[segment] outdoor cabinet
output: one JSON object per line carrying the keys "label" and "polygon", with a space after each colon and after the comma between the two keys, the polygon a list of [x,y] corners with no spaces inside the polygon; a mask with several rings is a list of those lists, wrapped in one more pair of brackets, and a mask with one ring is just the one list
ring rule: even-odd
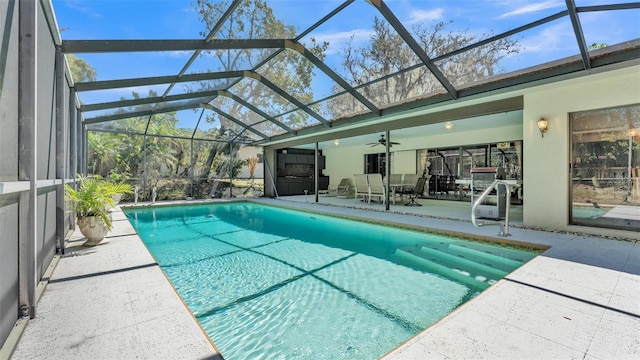
{"label": "outdoor cabinet", "polygon": [[278,180],[277,189],[278,195],[290,195],[290,187],[288,182]]}
{"label": "outdoor cabinet", "polygon": [[[284,153],[277,153],[277,168],[282,169],[286,167],[286,165],[296,164],[307,165],[315,165],[315,154],[306,154]],[[326,159],[324,155],[318,155],[318,164],[320,169],[326,169]]]}
{"label": "outdoor cabinet", "polygon": [[287,153],[285,157],[286,159],[286,163],[290,164],[294,164],[297,163],[297,155],[295,154],[291,154]]}
{"label": "outdoor cabinet", "polygon": [[308,188],[305,183],[302,179],[295,179],[295,181],[290,182],[289,187],[289,193],[292,194],[304,194],[304,189],[308,190],[308,193],[313,193],[312,189],[308,189]]}
{"label": "outdoor cabinet", "polygon": [[286,164],[286,156],[287,154],[278,153],[277,156],[277,168],[280,169],[284,169]]}
{"label": "outdoor cabinet", "polygon": [[297,164],[306,164],[306,159],[307,155],[301,154],[296,154],[294,163]]}
{"label": "outdoor cabinet", "polygon": [[[276,186],[279,195],[304,195],[304,191],[307,190],[307,194],[315,194],[315,178],[311,177],[278,177]],[[328,189],[329,183],[329,176],[322,176],[318,178],[318,189]]]}
{"label": "outdoor cabinet", "polygon": [[306,160],[305,164],[315,164],[315,155],[306,155]]}

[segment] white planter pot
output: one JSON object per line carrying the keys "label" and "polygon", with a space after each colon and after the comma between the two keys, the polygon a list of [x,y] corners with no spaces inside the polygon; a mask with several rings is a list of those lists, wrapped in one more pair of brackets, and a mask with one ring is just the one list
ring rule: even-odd
{"label": "white planter pot", "polygon": [[103,240],[108,232],[108,229],[105,223],[98,217],[90,216],[85,217],[78,217],[77,224],[81,232],[88,240],[82,245],[87,246],[95,246],[100,244]]}

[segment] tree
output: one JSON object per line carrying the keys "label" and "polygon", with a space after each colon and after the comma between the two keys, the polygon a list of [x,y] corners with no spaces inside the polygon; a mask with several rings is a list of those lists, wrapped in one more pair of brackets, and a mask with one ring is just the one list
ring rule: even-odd
{"label": "tree", "polygon": [[[295,37],[295,28],[284,24],[274,16],[272,9],[262,0],[243,0],[216,35],[217,38],[230,39],[290,39]],[[257,71],[291,95],[304,103],[312,102],[311,84],[313,65],[301,55],[292,50],[284,50],[274,59],[261,66]],[[255,80],[243,79],[231,86],[230,91],[239,97],[247,100],[255,106],[268,114],[275,115],[283,113],[291,109],[291,104]],[[253,70],[268,56],[272,54],[273,49],[227,49],[203,52],[202,55],[214,58],[219,67],[209,71]],[[198,0],[195,5],[195,11],[199,13],[207,29],[211,29],[219,20],[228,7],[230,2],[216,2],[209,0]],[[257,115],[239,103],[219,97],[210,103],[239,120],[255,118]],[[220,122],[219,139],[231,139],[246,130],[217,114],[209,114],[205,120],[211,123]],[[201,178],[208,178],[214,158],[220,152],[228,154],[228,147],[212,143]],[[280,120],[292,127],[304,127],[309,120],[307,114],[292,113]],[[264,123],[259,131],[266,133],[279,133],[283,130],[275,124]],[[310,50],[320,57],[327,44],[317,45],[312,41]],[[220,86],[219,82],[201,83],[200,90],[210,89],[214,86]],[[202,32],[203,37],[209,34]]]}
{"label": "tree", "polygon": [[[422,97],[441,91],[441,86],[425,66],[412,71],[398,72],[419,63],[419,59],[404,41],[386,21],[376,17],[373,24],[374,31],[367,45],[358,47],[353,44],[353,38],[345,47],[342,52],[343,77],[354,86],[370,83],[358,89],[367,98],[380,107],[384,107]],[[463,86],[495,75],[503,71],[499,66],[500,60],[508,55],[520,51],[516,40],[504,38],[440,61],[436,64],[444,75],[456,86]],[[459,32],[447,31],[447,27],[451,22],[438,22],[430,27],[420,24],[414,27],[413,32],[415,39],[430,58],[434,58],[478,41],[478,35],[471,34],[467,31]],[[337,97],[330,101],[328,107],[335,118],[352,114],[363,109],[362,105],[353,98]],[[336,87],[333,92],[341,92],[342,88]],[[385,76],[384,80],[372,82]]]}
{"label": "tree", "polygon": [[65,54],[66,58],[69,65],[70,69],[74,82],[81,82],[96,81],[97,71],[93,68],[84,60],[72,54]]}
{"label": "tree", "polygon": [[604,48],[608,46],[606,43],[592,43],[592,44],[588,46],[588,50],[590,51],[598,49],[600,49]]}
{"label": "tree", "polygon": [[115,164],[114,160],[118,152],[118,144],[113,135],[105,133],[89,132],[87,136],[88,146],[88,172],[95,175],[100,175],[105,178],[111,171]]}
{"label": "tree", "polygon": [[259,158],[256,156],[252,156],[254,157],[250,157],[246,160],[246,164],[247,166],[249,171],[250,177],[252,180],[254,177],[256,168],[259,161]]}

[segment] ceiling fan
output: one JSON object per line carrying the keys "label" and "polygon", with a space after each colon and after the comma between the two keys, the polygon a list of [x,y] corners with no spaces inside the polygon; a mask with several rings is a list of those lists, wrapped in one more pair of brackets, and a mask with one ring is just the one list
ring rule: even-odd
{"label": "ceiling fan", "polygon": [[[386,145],[387,140],[385,139],[384,134],[382,134],[380,139],[377,140],[379,141],[372,143],[368,143],[367,145],[375,146],[380,145]],[[393,145],[400,145],[400,143],[396,142],[390,142],[389,145],[390,148]]]}

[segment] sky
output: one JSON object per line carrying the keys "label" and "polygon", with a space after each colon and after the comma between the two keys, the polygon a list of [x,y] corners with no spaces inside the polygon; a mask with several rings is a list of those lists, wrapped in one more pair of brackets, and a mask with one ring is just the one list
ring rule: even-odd
{"label": "sky", "polygon": [[[154,39],[199,39],[206,30],[194,8],[194,0],[51,0],[63,40]],[[429,27],[439,22],[451,22],[446,26],[449,31],[465,31],[480,38],[485,38],[523,25],[566,9],[566,2],[561,0],[387,0],[386,3],[403,25],[411,32],[419,25]],[[578,48],[569,18],[565,17],[538,28],[526,31],[516,36],[521,48],[518,54],[507,56],[500,65],[510,71],[578,54]],[[372,33],[373,17],[381,14],[364,0],[357,0],[300,41],[307,45],[312,37],[318,41],[328,41],[326,61],[333,70],[340,73],[341,50],[350,39],[356,45],[366,43]],[[99,54],[80,54],[97,72],[98,80],[168,75],[176,75],[191,56],[191,52],[166,52],[162,53]],[[614,44],[640,37],[640,9],[622,11],[586,13],[579,15],[587,44],[598,43]],[[299,34],[341,4],[340,0],[266,0],[277,18],[294,27]],[[122,96],[130,98],[133,90],[145,95],[150,88],[139,88],[105,92],[98,94],[83,93],[80,98],[86,103],[117,100]],[[329,94],[331,82],[324,74],[316,75],[314,90],[320,98]],[[576,0],[577,7],[625,2],[605,0]],[[188,72],[211,68],[211,64],[198,59]],[[166,86],[153,88],[162,94]],[[174,92],[184,92],[177,86]]]}

